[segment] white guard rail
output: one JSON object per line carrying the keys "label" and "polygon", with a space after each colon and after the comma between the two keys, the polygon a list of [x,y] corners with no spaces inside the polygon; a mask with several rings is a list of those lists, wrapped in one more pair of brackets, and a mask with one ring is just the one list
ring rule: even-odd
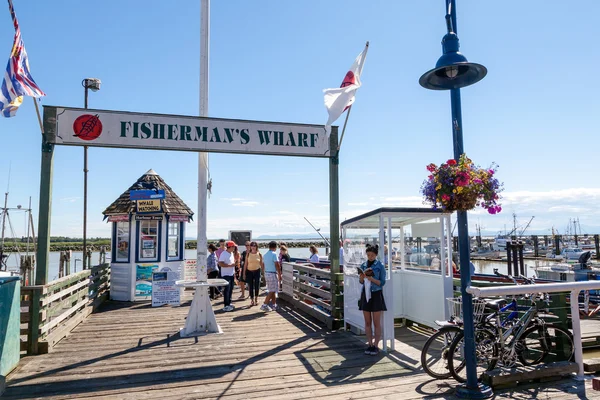
{"label": "white guard rail", "polygon": [[571,306],[571,314],[574,344],[575,360],[579,368],[578,376],[583,377],[584,372],[582,350],[581,331],[579,309],[579,292],[587,290],[596,290],[600,289],[600,281],[585,281],[583,282],[555,283],[547,284],[523,285],[500,286],[486,287],[469,287],[465,290],[471,294],[478,297],[513,295],[536,293],[570,292]]}

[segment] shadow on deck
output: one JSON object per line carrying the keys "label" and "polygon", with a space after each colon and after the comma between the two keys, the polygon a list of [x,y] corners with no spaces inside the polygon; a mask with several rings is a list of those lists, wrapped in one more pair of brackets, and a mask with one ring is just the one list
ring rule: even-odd
{"label": "shadow on deck", "polygon": [[[188,311],[189,301],[178,308],[152,308],[149,303],[130,303],[108,302],[55,347],[52,353],[23,359],[18,369],[9,376],[8,386],[3,399],[51,398],[178,399],[277,399],[360,398],[397,399],[452,398],[454,381],[434,381],[420,370],[418,354],[425,337],[405,328],[397,333],[404,338],[391,355],[365,356],[363,342],[349,332],[329,332],[318,322],[283,304],[277,312],[264,313],[245,300],[234,302],[237,310],[229,313],[215,312],[224,333],[182,339],[178,332]],[[584,384],[569,380],[543,387],[524,387],[498,395],[504,398],[533,398],[537,397],[586,398]]]}

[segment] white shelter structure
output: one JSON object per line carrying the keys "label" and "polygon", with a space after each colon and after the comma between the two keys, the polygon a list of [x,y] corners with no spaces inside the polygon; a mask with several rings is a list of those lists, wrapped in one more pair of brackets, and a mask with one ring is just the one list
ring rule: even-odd
{"label": "white shelter structure", "polygon": [[431,327],[436,326],[434,321],[449,318],[449,312],[445,299],[453,296],[453,284],[452,267],[452,251],[450,214],[427,208],[380,208],[341,222],[342,234],[344,241],[344,315],[345,326],[350,325],[364,331],[364,317],[358,307],[362,286],[359,282],[356,267],[366,260],[365,246],[370,243],[379,245],[378,259],[385,264],[387,272],[387,280],[383,290],[384,297],[388,311],[383,313],[383,348],[387,351],[388,344],[394,350],[394,318],[404,318]]}
{"label": "white shelter structure", "polygon": [[[152,293],[152,271],[177,271],[181,280],[183,276],[185,242],[185,225],[193,216],[191,209],[183,202],[154,170],[150,169],[104,211],[104,215],[112,225],[111,278],[111,287],[110,296],[112,300],[125,301],[150,300]],[[157,192],[156,199],[132,200],[132,192]]]}

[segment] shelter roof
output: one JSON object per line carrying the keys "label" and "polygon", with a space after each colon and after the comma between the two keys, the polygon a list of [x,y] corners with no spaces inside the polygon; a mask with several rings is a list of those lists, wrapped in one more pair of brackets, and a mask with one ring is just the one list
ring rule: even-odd
{"label": "shelter roof", "polygon": [[185,215],[192,217],[194,213],[192,211],[160,176],[152,169],[151,169],[143,175],[128,189],[122,194],[109,206],[103,212],[105,217],[109,215],[126,214],[131,214],[136,212],[136,202],[130,199],[130,192],[133,190],[159,190],[161,189],[165,191],[165,199],[162,200],[163,213],[171,215]]}
{"label": "shelter roof", "polygon": [[442,217],[451,214],[440,210],[435,210],[431,208],[416,208],[394,207],[382,207],[349,219],[342,222],[341,227],[350,229],[354,228],[371,229],[379,229],[379,222],[380,216],[384,216],[384,223],[387,224],[387,219],[391,218],[391,224],[394,229],[420,222]]}

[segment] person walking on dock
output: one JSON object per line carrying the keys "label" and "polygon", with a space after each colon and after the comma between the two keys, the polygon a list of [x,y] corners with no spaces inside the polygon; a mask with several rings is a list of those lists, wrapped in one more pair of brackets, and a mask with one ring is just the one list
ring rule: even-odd
{"label": "person walking on dock", "polygon": [[218,264],[221,268],[221,277],[227,281],[228,285],[224,287],[224,306],[223,311],[233,311],[234,307],[231,304],[231,299],[234,285],[235,263],[235,259],[233,253],[236,246],[233,241],[228,241],[226,244],[226,251],[222,252],[219,258],[219,262]]}
{"label": "person walking on dock", "polygon": [[243,276],[245,281],[249,284],[249,296],[251,299],[251,306],[254,306],[258,304],[258,296],[260,288],[261,273],[261,269],[264,269],[263,258],[262,254],[258,251],[258,243],[253,240],[248,247],[246,254],[246,260],[244,264]]}
{"label": "person walking on dock", "polygon": [[235,277],[237,284],[240,287],[241,293],[237,300],[241,300],[245,299],[245,282],[243,278],[242,261],[242,257],[236,245],[234,249],[235,271]]}
{"label": "person walking on dock", "polygon": [[359,303],[359,310],[363,311],[365,323],[365,330],[368,342],[368,348],[363,352],[368,355],[377,355],[379,351],[378,345],[381,338],[381,312],[387,311],[383,295],[382,288],[386,281],[386,270],[383,264],[376,258],[379,250],[378,245],[368,245],[366,251],[367,257],[367,261],[362,264],[359,271],[359,281],[363,286],[361,296]]}
{"label": "person walking on dock", "polygon": [[[226,247],[225,246],[226,242],[224,239],[220,239],[218,243],[219,246],[217,250],[216,251],[216,256],[217,260],[220,260],[220,257],[223,252],[226,251]],[[218,277],[221,277],[221,269],[220,265],[218,265],[219,273]]]}
{"label": "person walking on dock", "polygon": [[271,241],[269,244],[269,250],[263,257],[264,272],[267,285],[267,289],[268,293],[264,303],[261,307],[261,310],[266,311],[277,310],[276,299],[279,287],[279,281],[281,278],[281,267],[275,250],[277,249],[277,242]]}
{"label": "person walking on dock", "polygon": [[[209,254],[207,258],[207,275],[208,279],[213,279],[218,278],[219,272],[217,264],[218,262],[215,252],[217,251],[217,247],[211,243],[208,247]],[[215,299],[220,293],[219,288],[215,287],[210,287],[210,299]]]}
{"label": "person walking on dock", "polygon": [[318,263],[320,262],[319,258],[318,251],[317,247],[313,245],[312,244],[309,248],[311,255],[308,261],[312,263]]}

